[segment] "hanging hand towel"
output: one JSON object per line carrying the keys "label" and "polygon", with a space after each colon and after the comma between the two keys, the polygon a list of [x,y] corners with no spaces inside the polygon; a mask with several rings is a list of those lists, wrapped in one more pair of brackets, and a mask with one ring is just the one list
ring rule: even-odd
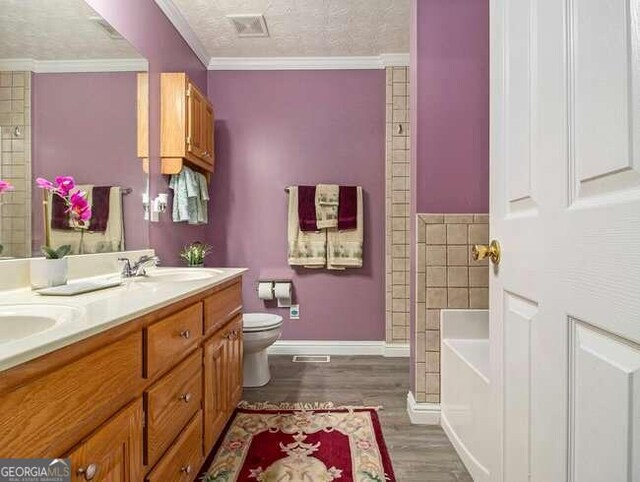
{"label": "hanging hand towel", "polygon": [[198,211],[201,206],[201,191],[198,179],[196,173],[188,167],[183,167],[180,173],[176,175],[172,175],[169,186],[174,192],[173,200],[172,219],[175,222],[182,222],[186,221],[190,224],[201,224],[203,217]]}
{"label": "hanging hand towel", "polygon": [[290,186],[289,191],[288,218],[288,263],[292,266],[303,266],[309,268],[323,268],[326,264],[326,231],[304,232],[300,229],[298,210],[298,186]]}
{"label": "hanging hand towel", "polygon": [[207,180],[205,175],[199,172],[195,173],[197,180],[199,189],[198,208],[197,212],[198,214],[198,224],[208,224],[208,205],[209,197]]}
{"label": "hanging hand towel", "polygon": [[330,228],[327,233],[327,268],[334,270],[342,270],[348,268],[361,268],[363,263],[363,242],[364,220],[363,194],[362,189],[359,185],[357,188],[357,225],[355,230],[348,230],[340,231],[336,228]]}
{"label": "hanging hand towel", "polygon": [[316,187],[315,205],[316,203],[316,221],[317,229],[323,229],[337,227],[338,223],[339,185],[319,184]]}
{"label": "hanging hand towel", "polygon": [[314,231],[318,231],[316,219],[316,206],[315,202],[316,190],[316,186],[304,186],[302,185],[297,187],[298,193],[298,212],[299,222],[301,230],[305,232]]}

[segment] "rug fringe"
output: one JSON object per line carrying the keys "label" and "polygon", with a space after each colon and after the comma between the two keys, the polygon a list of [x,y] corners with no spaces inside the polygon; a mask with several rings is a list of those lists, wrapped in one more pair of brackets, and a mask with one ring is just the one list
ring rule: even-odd
{"label": "rug fringe", "polygon": [[380,411],[383,407],[381,406],[366,406],[344,405],[336,405],[332,402],[272,402],[268,401],[262,402],[251,402],[242,400],[236,408],[252,410],[354,410],[363,409]]}

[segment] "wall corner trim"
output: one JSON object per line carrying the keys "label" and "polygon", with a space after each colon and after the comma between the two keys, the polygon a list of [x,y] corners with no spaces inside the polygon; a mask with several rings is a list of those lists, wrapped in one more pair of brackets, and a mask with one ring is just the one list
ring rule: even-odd
{"label": "wall corner trim", "polygon": [[440,425],[441,416],[441,409],[440,404],[417,402],[411,390],[407,395],[407,411],[412,424],[421,425]]}
{"label": "wall corner trim", "polygon": [[324,340],[320,341],[310,340],[279,340],[269,348],[269,354],[276,355],[321,355],[344,356],[374,356],[397,357],[409,357],[409,345],[398,345],[400,344],[389,345],[382,341],[340,341]]}
{"label": "wall corner trim", "polygon": [[187,21],[173,2],[172,0],[155,0],[155,2],[169,20],[180,34],[205,67],[208,65],[210,57],[206,49]]}
{"label": "wall corner trim", "polygon": [[359,70],[372,70],[383,69],[390,66],[409,66],[409,54],[383,54],[378,56],[349,56],[317,57],[212,57],[208,64],[208,70]]}
{"label": "wall corner trim", "polygon": [[89,59],[67,60],[39,60],[23,58],[21,59],[4,59],[0,60],[0,71],[28,71],[36,73],[87,73],[110,72],[139,72],[148,70],[148,61],[143,58],[135,58],[127,59],[123,58],[107,59]]}

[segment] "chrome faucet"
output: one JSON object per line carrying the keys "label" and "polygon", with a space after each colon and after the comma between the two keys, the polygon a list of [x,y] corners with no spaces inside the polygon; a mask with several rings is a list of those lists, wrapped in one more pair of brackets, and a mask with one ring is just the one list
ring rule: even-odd
{"label": "chrome faucet", "polygon": [[123,266],[121,274],[122,278],[129,278],[146,276],[146,272],[145,268],[150,265],[155,266],[159,265],[160,260],[158,256],[152,256],[144,255],[138,259],[135,263],[131,263],[130,259],[124,257],[122,258],[118,258],[118,261],[122,262]]}

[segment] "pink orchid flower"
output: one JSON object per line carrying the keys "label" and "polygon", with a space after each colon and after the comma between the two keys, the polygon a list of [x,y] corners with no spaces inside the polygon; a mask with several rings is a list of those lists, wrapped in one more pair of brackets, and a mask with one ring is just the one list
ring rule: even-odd
{"label": "pink orchid flower", "polygon": [[36,183],[38,187],[43,189],[50,190],[54,190],[58,187],[53,183],[43,178],[38,178],[36,179]]}
{"label": "pink orchid flower", "polygon": [[69,208],[68,210],[73,218],[82,223],[84,223],[90,219],[92,214],[91,209],[86,198],[86,192],[75,191],[77,192],[72,193],[69,199]]}
{"label": "pink orchid flower", "polygon": [[91,208],[87,200],[87,193],[77,190],[74,178],[70,176],[57,176],[54,183],[44,178],[37,178],[36,183],[40,188],[45,189],[62,198],[67,208],[66,212],[69,213],[71,220],[83,226],[91,217],[92,213]]}
{"label": "pink orchid flower", "polygon": [[69,176],[59,176],[55,178],[55,184],[57,184],[57,189],[59,193],[63,196],[67,196],[75,187],[75,182],[73,177]]}
{"label": "pink orchid flower", "polygon": [[12,185],[7,181],[0,180],[0,194],[1,194],[5,192],[10,191],[14,189],[14,186]]}

